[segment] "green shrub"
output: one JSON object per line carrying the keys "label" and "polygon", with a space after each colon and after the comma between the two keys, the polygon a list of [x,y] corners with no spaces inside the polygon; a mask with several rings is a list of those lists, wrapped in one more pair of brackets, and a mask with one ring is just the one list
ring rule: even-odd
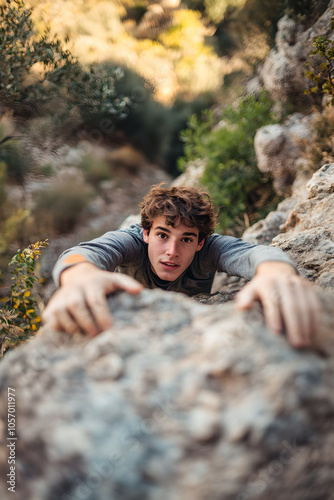
{"label": "green shrub", "polygon": [[[0,160],[0,208],[5,202],[7,197],[6,194],[6,190],[7,170],[7,166],[5,162]],[[1,215],[0,218],[1,220]]]}
{"label": "green shrub", "polygon": [[110,168],[106,162],[99,160],[93,156],[89,155],[85,155],[82,159],[78,167],[83,173],[86,183],[96,188],[97,188],[103,180],[107,180],[111,178],[111,172]]}
{"label": "green shrub", "polygon": [[26,9],[23,0],[7,0],[5,4],[0,7],[0,47],[2,56],[0,62],[0,97],[5,98],[11,97],[19,100],[27,97],[29,86],[26,88],[25,82],[32,67],[37,63],[42,63],[47,69],[47,74],[51,76],[56,69],[59,73],[63,72],[65,66],[71,59],[70,53],[62,49],[59,41],[55,40],[48,40],[46,34],[38,39],[35,35],[31,18],[31,9]]}
{"label": "green shrub", "polygon": [[88,71],[84,71],[78,63],[72,63],[69,68],[66,80],[60,77],[55,78],[53,83],[57,85],[62,85],[63,92],[67,94],[67,100],[70,111],[74,108],[80,110],[81,116],[85,119],[91,115],[98,113],[105,113],[122,119],[127,116],[126,108],[131,105],[131,101],[130,97],[119,94],[116,90],[116,82],[122,80],[124,75],[122,69],[109,64],[98,65],[96,66],[92,65]]}
{"label": "green shrub", "polygon": [[25,209],[21,208],[17,208],[14,206],[6,210],[4,214],[4,220],[1,225],[0,240],[0,255],[6,255],[10,248],[13,243],[25,244],[26,235],[26,231],[31,224],[31,214],[30,210]]}
{"label": "green shrub", "polygon": [[[331,98],[328,104],[334,105],[334,41],[327,38],[326,36],[321,35],[316,37],[313,43],[315,49],[311,52],[311,56],[317,56],[321,58],[320,67],[314,68],[304,72],[307,78],[314,81],[315,85],[309,89],[304,90],[306,94],[315,93],[320,93],[329,95]],[[334,9],[332,9],[333,13],[331,17],[330,24],[331,30],[334,30]],[[307,66],[311,66],[311,62],[307,61]]]}
{"label": "green shrub", "polygon": [[38,280],[36,273],[36,262],[41,254],[40,250],[48,245],[47,241],[41,242],[39,241],[23,250],[18,250],[16,254],[8,265],[12,268],[11,272],[12,276],[12,283],[10,289],[10,296],[1,298],[0,317],[0,330],[1,356],[6,348],[12,348],[17,346],[28,339],[38,331],[41,321],[37,300],[32,293],[34,285]]}
{"label": "green shrub", "polygon": [[[49,30],[41,36],[35,33],[31,17],[32,10],[26,8],[23,0],[9,0],[0,7],[0,48],[1,52],[0,67],[0,99],[8,106],[14,107],[17,113],[26,112],[26,105],[34,108],[34,103],[38,103],[37,109],[38,113],[49,110],[56,115],[62,114],[62,119],[78,113],[81,118],[100,112],[106,112],[113,116],[122,117],[124,113],[124,107],[131,105],[130,98],[117,94],[115,90],[115,83],[122,78],[122,71],[115,66],[107,65],[84,69],[57,38],[51,38]],[[33,71],[38,65],[40,71]],[[19,103],[26,103],[20,108]],[[59,101],[63,102],[60,106]]]}
{"label": "green shrub", "polygon": [[314,172],[320,168],[325,163],[334,163],[334,136],[333,132],[334,128],[334,106],[330,106],[325,108],[321,114],[319,114],[313,122],[313,135],[311,140],[309,140],[304,156],[307,160],[307,168],[310,172]]}
{"label": "green shrub", "polygon": [[40,172],[45,176],[48,177],[52,176],[53,172],[53,168],[51,164],[47,163],[48,164],[43,165],[39,168]]}
{"label": "green shrub", "polygon": [[17,139],[10,139],[10,138],[1,144],[0,145],[0,162],[6,163],[7,176],[8,180],[17,182],[21,183],[24,179],[24,175],[30,171],[31,167],[26,155],[23,152],[20,143]]}
{"label": "green shrub", "polygon": [[93,193],[91,189],[85,184],[81,183],[77,183],[72,179],[64,179],[54,184],[50,187],[42,190],[35,195],[35,205],[33,212],[36,228],[43,237],[51,236],[71,231],[75,226],[88,203]]}
{"label": "green shrub", "polygon": [[300,22],[304,23],[304,27],[307,27],[315,23],[318,18],[328,7],[329,1],[327,0],[283,0],[283,4],[286,11],[289,16],[294,17]]}
{"label": "green shrub", "polygon": [[[199,112],[213,103],[213,97],[209,94],[201,94],[196,99],[189,101],[182,98],[176,99],[173,106],[167,107],[154,99],[154,87],[142,77],[123,67],[124,79],[116,84],[116,88],[124,86],[124,92],[132,97],[133,105],[128,109],[129,113],[127,117],[121,120],[115,120],[116,129],[123,132],[133,146],[144,153],[148,160],[157,164],[164,168],[173,176],[179,175],[176,163],[177,159],[183,154],[183,143],[180,139],[179,134],[184,129],[191,114]],[[90,126],[96,129],[106,115],[100,114],[90,121]]]}
{"label": "green shrub", "polygon": [[254,137],[257,130],[262,126],[276,122],[275,118],[271,112],[272,103],[266,93],[261,93],[258,98],[251,96],[241,100],[237,107],[230,106],[223,109],[217,124],[212,113],[208,112],[200,119],[193,115],[189,122],[189,128],[183,132],[182,136],[185,143],[185,155],[179,162],[179,167],[184,170],[188,163],[199,158],[204,159],[206,166],[201,182],[209,191],[215,204],[220,210],[219,222],[221,231],[238,234],[244,230],[245,226],[264,216],[277,201],[269,180],[257,169],[254,145]]}

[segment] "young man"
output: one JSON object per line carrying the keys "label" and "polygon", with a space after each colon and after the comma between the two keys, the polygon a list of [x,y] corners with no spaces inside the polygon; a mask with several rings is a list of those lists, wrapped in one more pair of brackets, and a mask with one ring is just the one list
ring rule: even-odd
{"label": "young man", "polygon": [[[51,327],[73,333],[81,331],[93,337],[112,325],[106,295],[120,289],[133,294],[139,293],[143,287],[182,292],[190,296],[202,292],[210,292],[215,272],[219,271],[252,279],[238,294],[236,300],[238,309],[249,309],[257,299],[262,303],[267,326],[273,331],[279,333],[285,330],[289,340],[296,348],[309,346],[320,317],[320,308],[315,291],[311,284],[298,276],[295,266],[285,253],[277,248],[251,244],[232,237],[213,234],[216,221],[216,217],[209,195],[193,188],[181,187],[153,186],[141,203],[141,226],[134,225],[127,229],[108,232],[99,238],[72,248],[62,254],[54,269],[54,278],[59,288],[44,311],[43,318]],[[120,268],[123,274],[113,271]]]}

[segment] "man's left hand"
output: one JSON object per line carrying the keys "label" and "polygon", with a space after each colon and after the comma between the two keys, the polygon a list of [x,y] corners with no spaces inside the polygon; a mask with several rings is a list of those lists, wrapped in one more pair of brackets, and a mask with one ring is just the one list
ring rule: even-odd
{"label": "man's left hand", "polygon": [[279,333],[285,332],[291,345],[297,348],[306,348],[312,346],[312,339],[321,321],[321,306],[314,285],[299,276],[293,266],[284,262],[271,261],[259,264],[254,278],[236,295],[236,305],[239,310],[250,309],[255,301],[260,301],[263,307],[265,321],[268,328],[274,332]]}

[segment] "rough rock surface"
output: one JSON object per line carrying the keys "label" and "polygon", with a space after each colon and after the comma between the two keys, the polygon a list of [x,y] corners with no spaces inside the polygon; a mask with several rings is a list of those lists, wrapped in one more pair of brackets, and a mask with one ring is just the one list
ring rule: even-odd
{"label": "rough rock surface", "polygon": [[334,0],[330,0],[328,8],[312,27],[302,32],[300,25],[293,20],[285,16],[278,22],[278,31],[276,37],[276,46],[268,55],[261,71],[261,76],[264,88],[270,92],[273,98],[283,102],[298,100],[304,102],[311,99],[304,94],[304,90],[315,84],[305,78],[305,63],[309,59],[313,41],[317,36],[322,35],[332,37],[329,22],[332,12],[331,8],[334,7]]}
{"label": "rough rock surface", "polygon": [[292,186],[292,195],[281,202],[275,211],[269,213],[267,217],[259,221],[247,229],[243,232],[242,240],[255,244],[271,244],[273,238],[284,231],[285,224],[290,215],[298,203],[308,199],[308,193],[306,187],[307,182],[311,179],[311,174],[306,171],[300,170],[296,173],[296,178]]}
{"label": "rough rock surface", "polygon": [[305,116],[299,113],[295,113],[283,124],[268,125],[259,129],[255,135],[254,144],[257,160],[258,168],[264,173],[269,174],[273,179],[273,184],[274,188],[279,195],[285,195],[290,193],[292,185],[301,162],[302,155],[312,135],[313,129],[312,125],[315,115],[311,115]]}
{"label": "rough rock surface", "polygon": [[281,231],[281,226],[285,223],[286,219],[286,212],[278,210],[270,212],[266,218],[259,221],[245,231],[242,237],[243,240],[249,242],[253,244],[264,244],[269,245],[274,237],[278,235]]}
{"label": "rough rock surface", "polygon": [[[233,304],[204,306],[180,294],[155,290],[146,290],[134,297],[121,292],[109,301],[114,317],[114,327],[93,339],[78,335],[73,337],[43,328],[35,339],[6,355],[0,364],[0,405],[2,434],[8,443],[15,443],[16,461],[16,483],[15,498],[19,500],[203,500],[245,500],[250,499],[329,500],[333,498],[334,392],[333,294],[321,292],[326,315],[323,329],[319,331],[316,350],[300,352],[289,347],[283,336],[274,335],[263,326],[260,308],[242,315],[235,311]],[[7,440],[7,387],[15,389],[17,441]],[[0,470],[3,479],[9,471],[8,459],[10,447],[3,446],[0,451]],[[3,500],[14,497],[2,478],[0,495]]]}
{"label": "rough rock surface", "polygon": [[307,184],[308,197],[303,201],[299,202],[291,213],[285,225],[285,232],[275,237],[272,242],[274,246],[278,246],[288,253],[297,265],[300,272],[303,276],[315,282],[324,288],[334,289],[334,163],[325,165],[314,174]]}
{"label": "rough rock surface", "polygon": [[185,172],[177,177],[172,183],[172,186],[187,186],[197,188],[201,188],[201,179],[203,175],[206,166],[206,162],[201,159],[198,159],[188,164]]}
{"label": "rough rock surface", "polygon": [[272,212],[264,219],[245,231],[243,239],[255,244],[270,244],[281,247],[292,259],[296,264],[301,275],[310,280],[315,282],[323,288],[334,289],[334,163],[325,165],[320,169],[309,179],[307,173],[299,172],[293,187],[293,195],[285,200],[278,206],[277,211]]}

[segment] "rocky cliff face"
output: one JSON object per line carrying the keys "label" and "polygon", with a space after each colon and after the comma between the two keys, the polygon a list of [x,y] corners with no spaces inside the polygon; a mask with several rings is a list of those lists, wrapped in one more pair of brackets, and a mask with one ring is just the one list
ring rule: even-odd
{"label": "rocky cliff face", "polygon": [[311,82],[305,78],[305,63],[309,59],[310,53],[313,48],[312,43],[317,36],[322,35],[331,37],[334,34],[330,32],[329,22],[334,5],[334,1],[331,0],[326,11],[316,22],[313,26],[305,30],[294,20],[285,16],[278,22],[278,31],[276,37],[276,47],[271,51],[266,59],[261,72],[261,80],[264,88],[270,92],[274,99],[283,102],[293,102],[297,99],[300,104],[309,104],[313,102],[305,95],[303,90],[312,86]]}
{"label": "rocky cliff face", "polygon": [[334,163],[325,165],[314,174],[310,180],[308,173],[300,172],[293,186],[293,194],[279,205],[276,211],[269,214],[266,219],[257,223],[243,234],[244,240],[254,243],[271,244],[278,246],[288,253],[297,266],[302,276],[317,283],[323,288],[334,289],[334,194]]}
{"label": "rocky cliff face", "polygon": [[312,138],[313,128],[313,123],[315,118],[314,114],[304,116],[300,113],[295,113],[283,124],[268,125],[261,128],[257,131],[254,142],[258,167],[264,174],[269,174],[273,181],[273,185],[276,192],[280,195],[286,196],[291,194],[291,188],[297,172],[303,167],[306,162],[302,156],[305,151],[307,146]]}
{"label": "rocky cliff face", "polygon": [[[326,164],[312,176],[299,167],[309,119],[294,115],[285,125],[260,131],[256,140],[258,159],[263,169],[272,168],[278,190],[286,193],[294,177],[292,195],[265,219],[246,231],[244,239],[252,242],[280,246],[295,261],[302,276],[317,283],[323,306],[323,321],[312,350],[298,351],[291,349],[283,336],[274,335],[265,328],[260,307],[244,314],[235,312],[233,303],[225,304],[243,283],[226,275],[212,297],[197,297],[197,302],[180,294],[146,290],[135,298],[121,293],[109,299],[115,327],[93,339],[81,336],[71,336],[43,328],[34,339],[6,355],[0,364],[0,425],[5,444],[0,448],[0,497],[5,500],[13,497],[10,480],[15,484],[15,498],[19,500],[213,500],[329,500],[333,498],[334,394],[334,291],[334,164]],[[280,25],[277,48],[269,58],[263,77],[272,94],[283,100],[303,87],[300,73],[292,74],[296,60],[304,62],[301,40],[313,39],[328,20],[325,14],[315,27],[302,33],[285,18]],[[16,396],[9,412],[8,390]],[[9,427],[8,416],[15,416],[15,424]],[[13,455],[15,468],[11,470],[9,461]]]}
{"label": "rocky cliff face", "polygon": [[[16,498],[20,500],[130,500],[198,500],[206,498],[217,500],[252,499],[329,500],[334,489],[333,467],[334,423],[334,387],[333,294],[322,294],[326,320],[314,350],[299,352],[290,348],[283,337],[272,334],[263,326],[261,310],[256,309],[244,315],[236,312],[232,304],[205,306],[179,294],[147,290],[135,298],[122,293],[109,300],[114,317],[114,328],[91,340],[82,336],[74,337],[44,328],[34,340],[7,354],[0,365],[1,410],[2,432],[6,443],[13,448],[2,446],[0,453],[1,478],[9,474],[8,455],[15,451]],[[15,440],[7,432],[8,387],[15,390],[16,418]],[[0,488],[1,499],[7,500],[12,494],[3,478]]]}
{"label": "rocky cliff face", "polygon": [[284,227],[285,232],[279,235],[273,239],[273,245],[278,246],[287,252],[297,265],[302,275],[318,284],[324,288],[334,289],[334,164],[326,164],[320,170],[316,172],[306,186],[307,192],[307,198],[296,205],[289,217]]}

